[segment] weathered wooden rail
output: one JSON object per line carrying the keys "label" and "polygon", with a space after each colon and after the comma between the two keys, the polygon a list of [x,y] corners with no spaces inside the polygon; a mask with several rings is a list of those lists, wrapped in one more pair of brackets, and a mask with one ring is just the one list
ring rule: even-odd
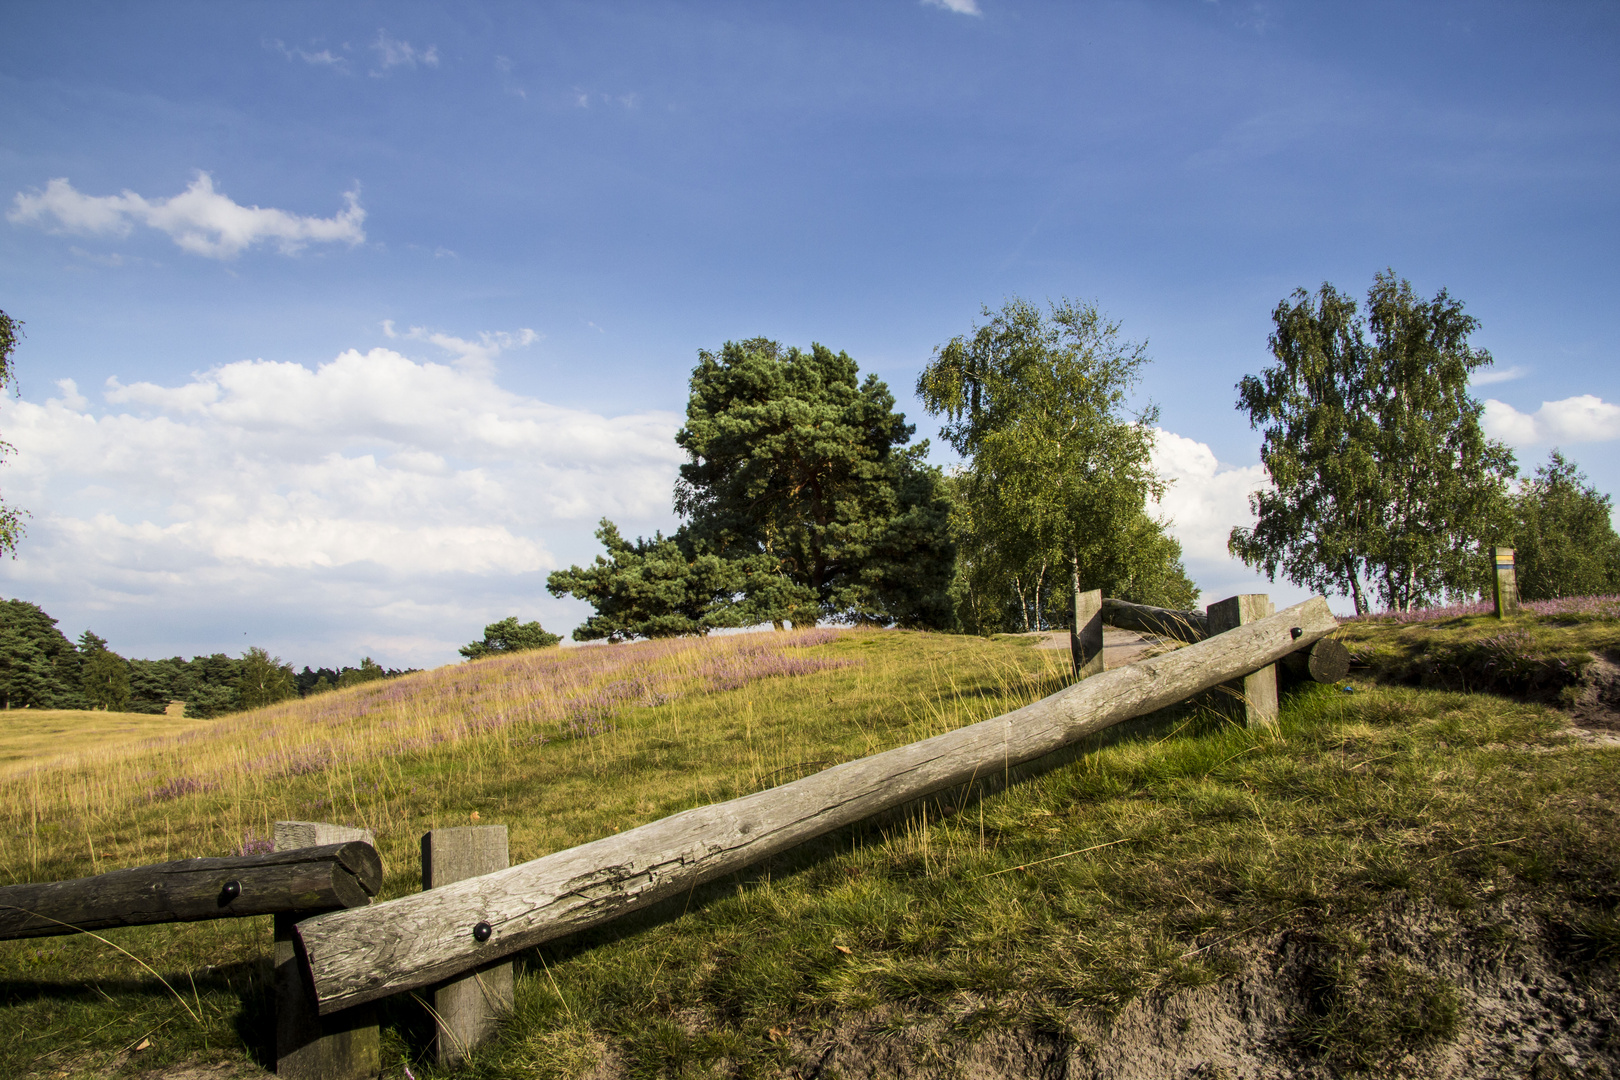
{"label": "weathered wooden rail", "polygon": [[[1105,597],[1101,606],[1102,621],[1118,628],[1189,642],[1200,642],[1210,635],[1210,621],[1207,613],[1162,608]],[[1345,646],[1334,638],[1323,638],[1284,657],[1278,665],[1297,678],[1309,678],[1317,682],[1330,683],[1342,680],[1348,674],[1351,658]]]}
{"label": "weathered wooden rail", "polygon": [[382,867],[375,849],[367,843],[349,842],[297,850],[233,857],[191,859],[114,871],[82,879],[0,887],[0,939],[48,936],[127,926],[363,907],[381,887]]}
{"label": "weathered wooden rail", "polygon": [[938,792],[968,785],[1052,754],[1096,731],[1169,705],[1266,667],[1330,634],[1339,625],[1322,597],[1315,598],[1164,655],[1092,676],[1023,709],[945,734],[832,768],[788,784],[730,801],[686,811],[617,835],[361,910],[335,912],[301,921],[296,928],[311,985],[323,1016],[450,978],[542,942],[604,923],[838,829]]}

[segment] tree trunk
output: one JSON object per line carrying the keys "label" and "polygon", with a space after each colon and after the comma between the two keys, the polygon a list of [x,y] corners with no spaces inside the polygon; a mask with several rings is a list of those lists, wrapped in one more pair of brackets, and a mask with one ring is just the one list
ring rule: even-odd
{"label": "tree trunk", "polygon": [[1351,556],[1345,556],[1345,567],[1352,594],[1353,604],[1357,615],[1366,615],[1368,611],[1355,566],[1355,561]]}
{"label": "tree trunk", "polygon": [[1176,651],[1100,674],[1009,714],[822,771],[794,782],[715,805],[700,807],[507,869],[356,911],[326,914],[300,923],[298,931],[323,1015],[451,977],[522,949],[599,924],[732,873],[826,833],[942,791],[961,788],[958,798],[969,797],[986,776],[1010,777],[1012,768],[1041,759],[1115,723],[1150,712],[1270,664],[1334,631],[1339,625],[1321,596]]}

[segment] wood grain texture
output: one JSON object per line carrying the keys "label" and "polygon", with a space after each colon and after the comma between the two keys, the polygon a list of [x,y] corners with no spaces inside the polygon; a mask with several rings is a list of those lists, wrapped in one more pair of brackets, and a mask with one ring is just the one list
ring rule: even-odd
{"label": "wood grain texture", "polygon": [[[1171,704],[1277,660],[1335,630],[1338,624],[1323,598],[1316,597],[1269,617],[1179,650],[1094,676],[1014,712],[899,748],[843,764],[779,787],[682,813],[507,869],[355,911],[338,912],[303,921],[297,927],[323,1014],[442,980],[528,947],[607,921],[909,801],[1011,771],[1011,767],[1046,756],[1098,730]],[[474,930],[481,921],[493,928],[489,939],[479,943]]]}
{"label": "wood grain texture", "polygon": [[1100,673],[1104,670],[1102,596],[1100,590],[1082,591],[1077,589],[1074,601],[1074,624],[1071,630],[1071,654],[1076,679],[1084,679]]}
{"label": "wood grain texture", "polygon": [[1306,649],[1296,651],[1283,659],[1279,664],[1296,678],[1303,679],[1308,678],[1320,683],[1336,683],[1347,677],[1351,662],[1350,654],[1344,643],[1332,638],[1323,638]]}
{"label": "wood grain texture", "polygon": [[[1236,721],[1251,727],[1276,724],[1280,710],[1276,665],[1267,665],[1236,679],[1223,683],[1214,703]],[[1207,609],[1207,632],[1212,637],[1271,616],[1276,609],[1267,594],[1241,594],[1209,605]]]}
{"label": "wood grain texture", "polygon": [[[453,1065],[466,1059],[482,1043],[494,1034],[499,1018],[512,1011],[515,1000],[514,968],[509,960],[460,977],[436,987],[433,992],[436,1058],[440,1065]],[[505,825],[438,828],[422,836],[422,865],[423,889],[430,889],[509,868],[508,831]]]}
{"label": "wood grain texture", "polygon": [[[374,1007],[366,1005],[325,1016],[320,1014],[298,947],[295,929],[298,913],[277,913],[274,920],[274,987],[276,998],[276,1073],[285,1080],[368,1080],[381,1074],[380,1034]],[[294,857],[333,846],[344,848],[353,845],[366,848],[376,858],[371,831],[322,822],[276,821],[273,833],[277,856]],[[377,859],[377,878],[381,878],[381,864]]]}
{"label": "wood grain texture", "polygon": [[117,927],[362,906],[381,888],[381,861],[370,844],[351,842],[297,851],[222,858],[199,858],[114,871],[92,877],[56,882],[0,887],[0,939],[46,936]]}
{"label": "wood grain texture", "polygon": [[1102,602],[1102,616],[1104,622],[1117,628],[1166,637],[1187,642],[1198,642],[1208,636],[1207,617],[1204,613],[1169,609],[1133,603],[1112,598],[1104,598]]}

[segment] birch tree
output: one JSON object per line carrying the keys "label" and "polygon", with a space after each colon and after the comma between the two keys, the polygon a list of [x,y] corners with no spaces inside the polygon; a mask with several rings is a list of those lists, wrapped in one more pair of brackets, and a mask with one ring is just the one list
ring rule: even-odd
{"label": "birch tree", "polygon": [[[938,348],[916,387],[929,413],[947,417],[941,436],[968,461],[956,484],[956,517],[962,551],[968,552],[966,591],[983,593],[997,578],[1016,595],[1026,628],[1037,628],[1050,601],[1096,587],[1119,597],[1148,582],[1177,582],[1175,600],[1189,604],[1194,590],[1181,568],[1179,546],[1146,511],[1147,501],[1161,497],[1166,487],[1150,465],[1157,410],[1152,404],[1132,413],[1128,398],[1148,360],[1145,344],[1122,340],[1118,323],[1107,319],[1092,305],[1063,300],[1045,309],[1016,297],[997,311],[982,309],[986,323]],[[1165,602],[1155,591],[1127,597],[1148,602]]]}
{"label": "birch tree", "polygon": [[1263,435],[1261,455],[1273,487],[1250,496],[1256,525],[1232,529],[1228,550],[1275,581],[1278,572],[1298,586],[1350,596],[1358,613],[1370,610],[1370,591],[1388,608],[1405,611],[1449,595],[1469,595],[1477,582],[1481,546],[1507,535],[1507,483],[1516,473],[1513,454],[1504,444],[1485,438],[1479,422],[1484,407],[1467,392],[1470,374],[1493,363],[1489,353],[1468,343],[1479,323],[1443,289],[1429,302],[1418,298],[1409,283],[1386,271],[1376,276],[1362,316],[1354,300],[1325,283],[1314,296],[1300,289],[1275,308],[1269,345],[1276,364],[1238,383],[1238,406]]}

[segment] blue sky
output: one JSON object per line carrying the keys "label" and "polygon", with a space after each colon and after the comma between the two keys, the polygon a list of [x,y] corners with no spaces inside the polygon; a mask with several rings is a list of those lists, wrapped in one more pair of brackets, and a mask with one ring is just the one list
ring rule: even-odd
{"label": "blue sky", "polygon": [[1388,266],[1428,296],[1444,287],[1467,303],[1498,366],[1475,390],[1528,473],[1556,443],[1607,493],[1620,489],[1620,236],[1620,9],[1609,3],[1065,3],[874,0],[857,4],[7,4],[0,52],[0,308],[25,321],[19,398],[0,408],[0,434],[14,443],[0,493],[33,516],[0,590],[43,604],[72,636],[90,626],[132,657],[267,647],[295,663],[441,664],[491,620],[515,613],[566,632],[585,610],[544,593],[547,571],[594,555],[594,522],[606,514],[632,533],[672,527],[673,443],[696,350],[755,335],[842,348],[889,382],[923,437],[934,431],[910,391],[931,350],[1009,296],[1094,300],[1154,357],[1141,393],[1161,406],[1161,466],[1177,483],[1166,505],[1206,599],[1259,588],[1289,601],[1299,590],[1261,582],[1222,553],[1259,473],[1256,438],[1234,406],[1236,380],[1265,364],[1270,310],[1294,288],[1328,281],[1357,296]]}

